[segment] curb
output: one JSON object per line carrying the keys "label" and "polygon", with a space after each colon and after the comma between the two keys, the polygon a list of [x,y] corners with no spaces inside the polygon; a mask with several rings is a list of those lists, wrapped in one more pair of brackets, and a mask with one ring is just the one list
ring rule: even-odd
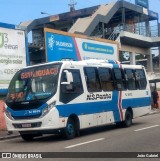
{"label": "curb", "polygon": [[1,137],[0,136],[0,140],[4,140],[11,139],[15,138],[20,137],[20,134],[12,134],[8,135],[5,136]]}
{"label": "curb", "polygon": [[153,114],[157,114],[160,113],[160,112],[159,108],[158,110],[152,110],[149,114],[149,115]]}

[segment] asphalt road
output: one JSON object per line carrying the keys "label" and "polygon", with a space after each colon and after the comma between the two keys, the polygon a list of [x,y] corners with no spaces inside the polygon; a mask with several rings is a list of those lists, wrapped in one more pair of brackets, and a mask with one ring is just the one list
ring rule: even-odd
{"label": "asphalt road", "polygon": [[[146,155],[146,152],[153,152],[150,154],[158,154],[155,152],[160,152],[160,114],[154,114],[141,117],[133,120],[133,125],[128,128],[119,128],[114,125],[110,125],[108,126],[81,131],[81,136],[76,138],[72,140],[65,140],[57,135],[47,135],[35,139],[31,142],[26,142],[19,138],[12,139],[0,141],[0,152],[16,152],[20,153],[21,152],[24,154],[28,152],[54,152],[46,155],[53,157],[56,155],[59,157],[57,158],[54,158],[54,160],[82,160],[92,161],[97,160],[116,160],[110,158],[122,155],[122,158],[118,159],[124,161],[133,160],[135,161],[140,159],[134,158],[127,158],[126,155],[134,155],[134,153],[128,153],[131,152],[138,152],[138,154]],[[158,160],[155,155],[155,158],[141,158],[141,160]],[[90,153],[72,153],[74,152],[92,152]],[[116,152],[114,153],[97,153],[99,152]],[[65,159],[65,155],[69,155],[69,158]],[[117,153],[119,152],[129,152],[127,153]],[[57,153],[59,152],[68,152],[66,153]],[[76,159],[76,156],[81,157]],[[74,155],[71,159],[70,157],[70,156]],[[88,155],[82,159],[83,156]],[[113,157],[106,157],[110,155]],[[16,158],[11,160],[18,160]],[[62,159],[58,158],[62,156]],[[33,158],[28,160],[34,160]],[[51,159],[46,160],[53,160],[53,158]]]}

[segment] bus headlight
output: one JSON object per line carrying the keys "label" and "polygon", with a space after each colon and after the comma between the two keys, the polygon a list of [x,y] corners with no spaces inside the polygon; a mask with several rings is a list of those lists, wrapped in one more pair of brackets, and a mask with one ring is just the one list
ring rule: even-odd
{"label": "bus headlight", "polygon": [[56,101],[52,103],[42,110],[42,117],[46,115],[51,109],[55,107]]}
{"label": "bus headlight", "polygon": [[4,110],[6,111],[4,111],[6,115],[9,119],[14,120],[13,117],[12,117],[10,112],[6,109]]}

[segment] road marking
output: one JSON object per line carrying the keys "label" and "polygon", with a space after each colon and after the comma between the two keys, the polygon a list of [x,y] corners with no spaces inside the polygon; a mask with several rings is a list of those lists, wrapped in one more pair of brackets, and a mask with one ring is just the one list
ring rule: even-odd
{"label": "road marking", "polygon": [[94,142],[100,141],[105,139],[106,138],[101,138],[99,139],[93,140],[81,143],[69,146],[65,147],[66,148],[71,148],[82,145],[87,144]]}
{"label": "road marking", "polygon": [[140,131],[152,128],[160,126],[160,125],[156,125],[148,127],[135,130],[133,131],[137,131],[135,132]]}

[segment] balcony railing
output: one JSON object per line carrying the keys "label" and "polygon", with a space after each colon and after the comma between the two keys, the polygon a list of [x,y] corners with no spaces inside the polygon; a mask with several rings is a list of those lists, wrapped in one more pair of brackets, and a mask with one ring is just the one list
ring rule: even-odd
{"label": "balcony railing", "polygon": [[[133,33],[144,36],[151,37],[158,37],[158,27],[157,25],[151,26],[150,25],[148,29],[144,26],[141,25],[143,24],[126,24],[124,25],[120,24],[116,27],[115,27],[112,29],[113,31],[111,35],[112,35],[122,32],[120,31],[125,31]],[[107,30],[109,30],[108,28]]]}

